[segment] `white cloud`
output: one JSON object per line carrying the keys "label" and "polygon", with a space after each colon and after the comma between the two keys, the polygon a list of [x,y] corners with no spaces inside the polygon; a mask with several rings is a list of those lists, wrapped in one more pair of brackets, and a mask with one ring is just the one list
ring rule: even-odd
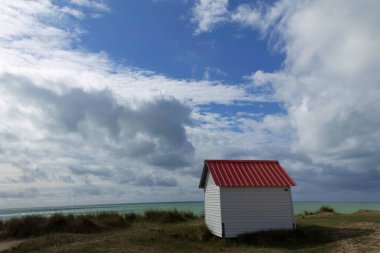
{"label": "white cloud", "polygon": [[[203,158],[279,159],[301,182],[298,192],[305,196],[327,182],[344,188],[346,192],[361,190],[362,185],[350,184],[350,179],[359,178],[370,187],[377,189],[379,140],[379,102],[379,39],[377,9],[372,3],[308,1],[295,4],[290,1],[279,1],[273,6],[241,6],[231,12],[227,10],[228,1],[199,1],[194,8],[199,26],[196,33],[207,32],[219,23],[234,22],[260,30],[266,38],[278,39],[278,49],[287,55],[282,69],[272,73],[257,71],[249,78],[256,84],[252,87],[213,81],[179,80],[146,70],[128,68],[114,63],[104,52],[96,53],[71,47],[73,43],[78,41],[83,31],[73,18],[84,19],[87,13],[78,1],[68,6],[56,6],[51,1],[33,1],[33,8],[21,1],[0,2],[0,120],[0,170],[7,173],[1,180],[2,205],[24,205],[23,196],[31,196],[39,201],[27,202],[28,205],[66,204],[74,196],[81,203],[105,202],[152,201],[152,193],[157,195],[154,200],[200,199],[200,192],[188,190],[196,187]],[[273,100],[270,94],[274,91],[289,115],[266,115],[251,113],[228,114],[202,111],[200,107],[214,103],[234,107],[245,103],[254,106],[252,102]],[[312,183],[306,174],[312,175],[318,183]],[[62,196],[59,204],[56,195]],[[323,180],[327,174],[329,180]]]}
{"label": "white cloud", "polygon": [[[30,5],[22,1],[0,2],[0,31],[0,117],[0,171],[7,171],[7,178],[1,178],[2,205],[11,206],[65,204],[75,195],[77,201],[84,203],[98,202],[153,201],[175,199],[178,191],[185,192],[186,187],[196,187],[198,179],[192,176],[198,173],[199,168],[194,166],[195,147],[188,131],[196,127],[191,111],[197,106],[213,103],[230,104],[239,101],[260,101],[269,99],[263,95],[251,96],[246,87],[214,81],[179,80],[146,70],[128,68],[114,63],[104,52],[94,53],[73,47],[83,32],[79,24],[74,18],[82,19],[87,16],[85,10],[74,7],[84,1],[68,6],[58,6],[49,1],[40,0]],[[26,202],[21,197],[31,192],[36,201]],[[192,191],[187,194],[189,199],[199,198],[200,194]],[[149,192],[161,192],[153,199]],[[57,195],[61,196],[58,203]]]}
{"label": "white cloud", "polygon": [[70,0],[70,3],[74,5],[76,5],[82,7],[90,8],[95,9],[101,11],[110,11],[110,10],[106,3],[103,2],[105,1],[91,0]]}
{"label": "white cloud", "polygon": [[242,24],[246,26],[260,26],[258,25],[262,22],[261,20],[262,16],[260,11],[251,7],[251,6],[247,4],[243,4],[238,6],[236,10],[231,14],[231,20],[232,22],[236,22]]}
{"label": "white cloud", "polygon": [[65,6],[60,10],[64,13],[66,13],[71,15],[76,18],[81,19],[85,17],[84,13],[82,11],[72,8]]}
{"label": "white cloud", "polygon": [[195,5],[193,9],[193,22],[197,23],[197,28],[193,34],[197,35],[203,32],[211,30],[216,24],[224,22],[229,19],[225,16],[228,12],[227,6],[228,4],[228,0],[199,0]]}
{"label": "white cloud", "polygon": [[289,1],[283,1],[289,6],[276,32],[283,41],[284,45],[283,49],[286,54],[286,60],[282,71],[275,73],[268,73],[256,72],[254,80],[261,84],[264,80],[274,86],[278,98],[286,103],[290,117],[297,131],[298,136],[297,149],[310,155],[314,161],[344,166],[353,169],[364,170],[376,168],[380,169],[377,164],[378,160],[376,154],[380,149],[380,145],[376,144],[376,140],[380,134],[379,129],[380,121],[375,115],[380,114],[379,104],[380,90],[379,81],[380,75],[377,67],[380,63],[380,34],[378,28],[380,22],[378,18],[380,5],[376,2],[357,3],[356,1],[337,1],[333,3],[326,1],[307,2],[294,9]]}
{"label": "white cloud", "polygon": [[[315,197],[310,191],[322,191],[322,186],[331,190],[333,185],[338,186],[333,189],[346,197],[348,192],[357,199],[377,198],[370,189],[379,189],[379,181],[380,161],[379,157],[380,145],[378,141],[380,136],[380,99],[380,74],[379,70],[380,62],[380,18],[380,5],[378,1],[301,1],[279,0],[272,5],[242,5],[224,14],[226,16],[207,22],[214,25],[221,22],[235,22],[243,27],[259,30],[264,38],[268,39],[271,45],[286,56],[281,69],[271,73],[260,70],[253,73],[251,77],[254,87],[272,86],[277,100],[282,101],[288,112],[287,118],[294,132],[292,152],[298,156],[286,160],[286,164],[297,167],[296,175],[301,181],[299,195]],[[315,182],[308,180],[303,174],[314,174]],[[198,31],[206,32],[210,29],[202,29]],[[360,177],[363,183],[356,182]],[[311,184],[310,188],[301,185]]]}
{"label": "white cloud", "polygon": [[212,67],[205,67],[204,70],[203,74],[203,78],[204,80],[208,80],[217,79],[216,77],[220,77],[219,78],[227,76],[227,73],[218,68]]}
{"label": "white cloud", "polygon": [[[274,21],[278,21],[282,16],[286,7],[281,1],[277,2],[273,7],[268,5],[263,2],[258,1],[254,4],[241,4],[234,10],[229,10],[228,8],[229,0],[200,0],[193,6],[192,20],[197,26],[194,32],[195,36],[202,33],[211,31],[218,25],[225,23],[236,23],[242,26],[260,30],[263,31],[273,24]],[[262,15],[264,11],[267,15]]]}

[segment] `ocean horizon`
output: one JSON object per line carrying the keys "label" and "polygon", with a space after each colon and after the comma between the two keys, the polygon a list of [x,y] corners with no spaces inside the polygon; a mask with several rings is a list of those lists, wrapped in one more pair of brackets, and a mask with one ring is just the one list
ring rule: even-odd
{"label": "ocean horizon", "polygon": [[[171,210],[176,209],[180,211],[191,211],[198,215],[203,213],[204,209],[204,201],[188,201],[186,202],[163,202],[141,203],[127,203],[105,204],[83,205],[62,206],[40,207],[18,208],[0,208],[0,219],[5,220],[17,217],[20,217],[28,215],[33,215],[50,216],[58,213],[67,215],[70,214],[76,215],[91,214],[95,214],[105,212],[114,212],[122,214],[134,212],[135,213],[142,213],[147,210]],[[332,207],[336,212],[344,214],[354,213],[355,212],[362,209],[369,210],[380,211],[380,202],[340,202],[318,201],[294,201],[293,203],[295,215],[300,214],[304,211],[314,211],[318,210],[320,206],[325,205]]]}

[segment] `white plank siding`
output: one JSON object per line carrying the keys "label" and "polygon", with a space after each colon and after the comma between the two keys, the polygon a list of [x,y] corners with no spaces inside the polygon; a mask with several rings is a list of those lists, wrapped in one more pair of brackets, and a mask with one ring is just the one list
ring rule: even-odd
{"label": "white plank siding", "polygon": [[290,187],[221,187],[220,195],[221,201],[222,219],[222,223],[224,223],[225,237],[235,237],[240,234],[250,232],[273,229],[293,229],[294,219],[293,209],[291,197],[291,191]]}
{"label": "white plank siding", "polygon": [[220,187],[215,184],[213,179],[209,172],[208,171],[207,176],[205,188],[205,220],[206,224],[212,233],[220,237],[222,236],[221,216],[220,197]]}

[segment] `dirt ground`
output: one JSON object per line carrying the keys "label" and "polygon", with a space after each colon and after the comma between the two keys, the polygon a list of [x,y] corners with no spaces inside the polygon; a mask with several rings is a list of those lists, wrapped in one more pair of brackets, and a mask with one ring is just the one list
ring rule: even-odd
{"label": "dirt ground", "polygon": [[372,222],[359,222],[351,225],[352,228],[365,229],[373,230],[374,232],[363,238],[358,241],[360,239],[356,238],[346,239],[339,242],[339,246],[336,250],[336,252],[343,253],[361,252],[372,253],[380,253],[380,224]]}
{"label": "dirt ground", "polygon": [[0,241],[0,252],[2,252],[6,250],[11,249],[13,247],[15,247],[21,244],[24,240],[8,240],[4,241]]}

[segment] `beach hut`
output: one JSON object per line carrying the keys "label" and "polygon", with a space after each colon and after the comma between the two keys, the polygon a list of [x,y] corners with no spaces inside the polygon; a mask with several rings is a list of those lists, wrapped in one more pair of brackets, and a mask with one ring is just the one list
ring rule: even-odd
{"label": "beach hut", "polygon": [[229,238],[238,236],[240,234],[248,233],[266,230],[285,229],[295,229],[295,224],[291,191],[291,187],[296,185],[295,181],[287,174],[278,161],[270,160],[205,160],[199,188],[204,189],[205,221],[212,233],[217,236]]}

